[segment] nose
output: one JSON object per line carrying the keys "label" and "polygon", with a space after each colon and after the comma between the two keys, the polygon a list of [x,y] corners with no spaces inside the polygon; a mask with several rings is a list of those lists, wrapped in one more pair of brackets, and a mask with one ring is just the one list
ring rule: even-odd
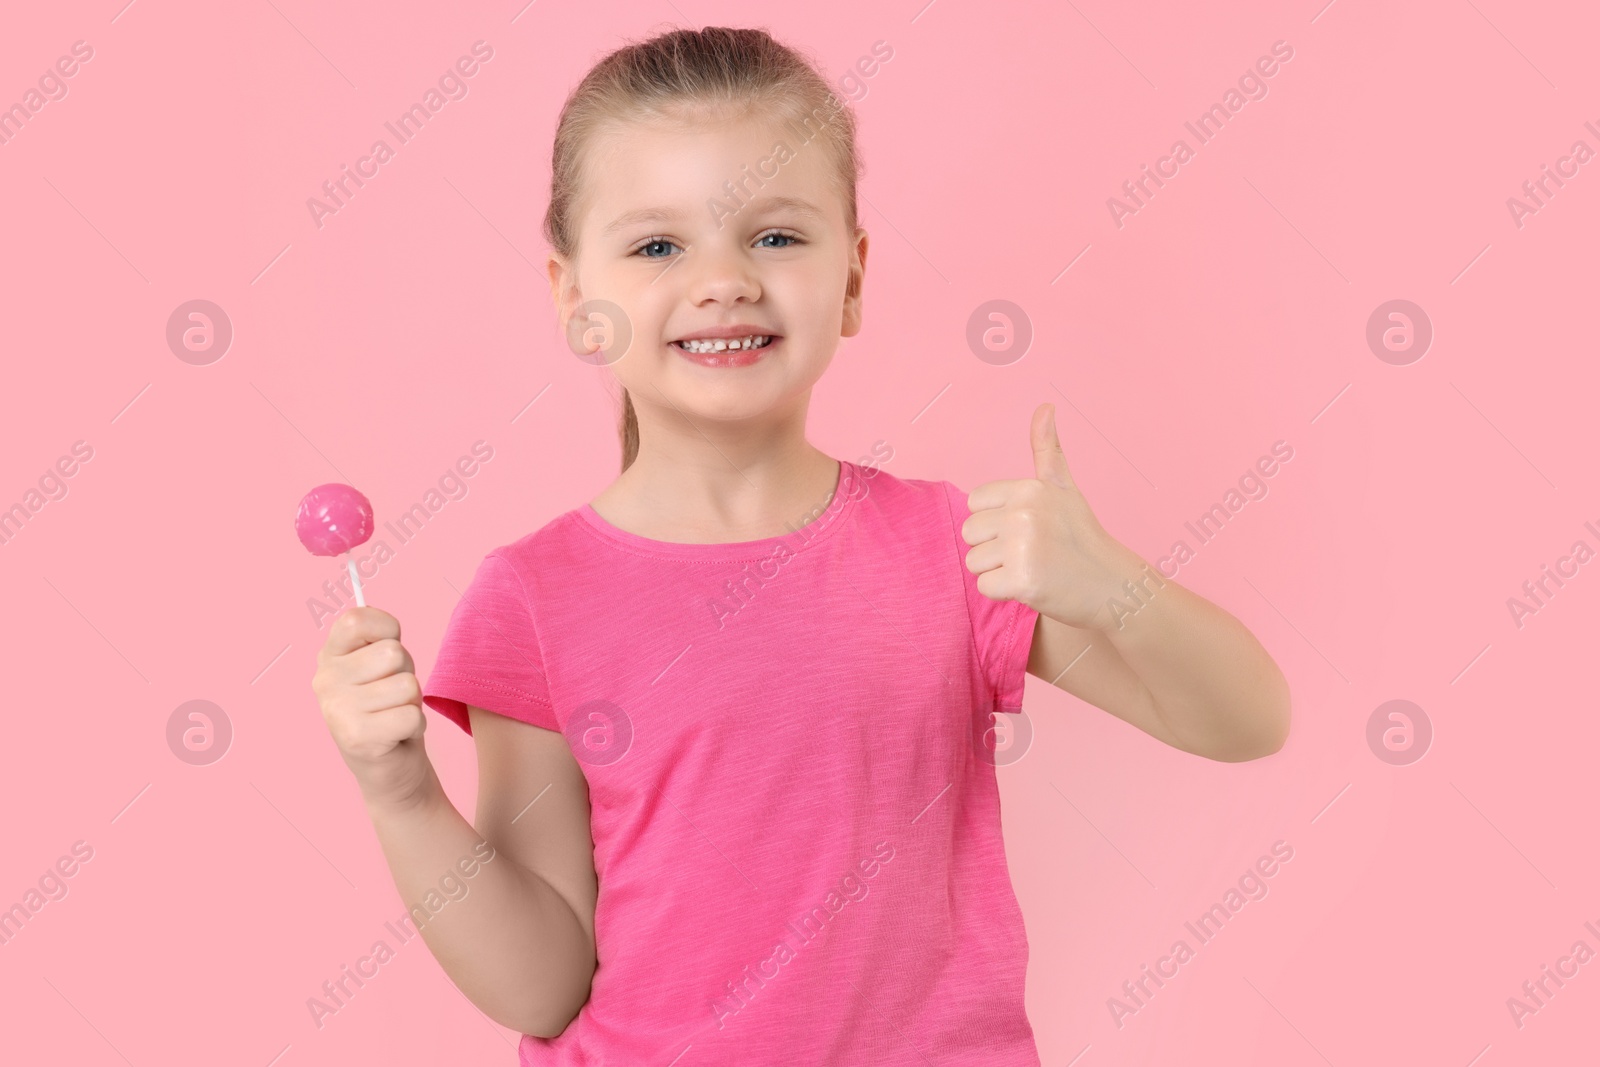
{"label": "nose", "polygon": [[697,306],[712,302],[731,305],[742,299],[749,302],[759,299],[761,290],[752,259],[745,250],[720,235],[684,251],[682,269],[687,271],[688,299]]}

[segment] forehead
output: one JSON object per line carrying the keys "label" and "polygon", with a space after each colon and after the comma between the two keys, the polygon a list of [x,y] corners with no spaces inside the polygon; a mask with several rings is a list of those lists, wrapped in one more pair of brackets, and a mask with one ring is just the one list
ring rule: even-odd
{"label": "forehead", "polygon": [[[590,145],[584,173],[585,229],[599,232],[625,213],[658,208],[679,212],[691,223],[715,226],[711,204],[718,201],[726,208],[737,208],[740,200],[770,196],[795,196],[812,202],[832,221],[843,221],[843,204],[836,187],[830,150],[818,134],[820,120],[813,119],[809,129],[765,113],[736,119],[705,121],[659,118],[614,123],[598,131]],[[730,182],[738,195],[737,201],[725,184]]]}

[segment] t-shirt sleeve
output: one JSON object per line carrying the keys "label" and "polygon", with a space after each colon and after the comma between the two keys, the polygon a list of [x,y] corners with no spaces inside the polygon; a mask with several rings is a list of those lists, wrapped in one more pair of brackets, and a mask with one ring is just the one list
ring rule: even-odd
{"label": "t-shirt sleeve", "polygon": [[423,691],[423,703],[471,733],[468,704],[548,729],[559,730],[542,664],[531,608],[524,586],[513,565],[496,551],[487,554],[451,615]]}
{"label": "t-shirt sleeve", "polygon": [[992,600],[978,589],[977,576],[966,565],[965,558],[972,548],[960,534],[961,527],[971,513],[967,503],[967,492],[944,480],[943,485],[949,505],[954,552],[954,565],[962,575],[978,666],[992,699],[991,711],[1021,711],[1026,674],[1038,612],[1021,600]]}

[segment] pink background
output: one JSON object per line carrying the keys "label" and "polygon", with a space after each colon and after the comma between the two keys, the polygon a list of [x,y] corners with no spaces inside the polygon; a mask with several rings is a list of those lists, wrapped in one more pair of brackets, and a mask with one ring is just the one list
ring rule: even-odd
{"label": "pink background", "polygon": [[[562,95],[606,49],[670,25],[760,25],[813,53],[835,81],[883,40],[894,56],[862,82],[863,222],[872,235],[864,332],[845,342],[813,398],[812,439],[853,461],[888,440],[893,474],[975,484],[1031,474],[1029,415],[1053,400],[1071,468],[1107,530],[1154,561],[1278,439],[1295,455],[1177,577],[1258,634],[1292,681],[1294,730],[1283,752],[1252,764],[1215,764],[1169,748],[1034,678],[1027,689],[1032,748],[1000,772],[1010,864],[1031,941],[1028,1004],[1045,1064],[1548,1064],[1594,1057],[1600,962],[1591,962],[1519,1029],[1505,1001],[1600,923],[1591,675],[1600,579],[1592,562],[1519,629],[1505,602],[1600,522],[1593,442],[1596,161],[1518,228],[1505,202],[1600,122],[1594,16],[1578,3],[1238,3],[1225,5],[814,3],[344,5],[106,0],[13,9],[0,36],[0,104],[18,99],[79,39],[95,54],[0,152],[5,222],[0,506],[10,507],[79,439],[94,455],[0,552],[8,692],[0,908],[17,901],[80,839],[95,854],[0,952],[0,1058],[10,1063],[513,1064],[515,1036],[480,1015],[415,939],[318,1030],[305,1003],[405,910],[308,685],[323,636],[306,605],[339,564],[305,553],[290,531],[295,502],[315,483],[350,480],[392,521],[481,439],[495,455],[368,586],[371,602],[397,615],[421,671],[481,555],[593,497],[616,473],[615,404],[605,375],[564,348],[540,267],[550,137]],[[495,57],[320,230],[304,204],[480,38]],[[1280,839],[1295,849],[1269,887],[1119,1029],[1106,1004]],[[1105,205],[1203,111],[1279,39],[1295,49],[1255,99],[1119,229]],[[968,315],[991,298],[1021,305],[1036,331],[1026,356],[1002,367],[978,360],[964,340]],[[1367,318],[1392,298],[1420,304],[1436,333],[1420,361],[1391,366],[1366,346]],[[166,345],[167,318],[193,298],[220,304],[235,332],[223,359],[191,366]],[[1373,709],[1400,697],[1424,708],[1435,734],[1421,761],[1391,766],[1365,740]],[[166,743],[173,709],[198,698],[221,706],[234,734],[220,762],[188,765]],[[472,811],[476,762],[467,736],[433,716],[428,747],[457,806]]]}

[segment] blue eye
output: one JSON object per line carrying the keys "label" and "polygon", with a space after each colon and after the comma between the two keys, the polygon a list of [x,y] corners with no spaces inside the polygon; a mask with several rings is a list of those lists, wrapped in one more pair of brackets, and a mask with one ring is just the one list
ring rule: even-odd
{"label": "blue eye", "polygon": [[[798,235],[776,231],[770,231],[757,239],[756,246],[774,249],[790,247],[804,242]],[[681,247],[677,243],[664,237],[657,237],[648,240],[632,253],[645,258],[667,258],[668,254],[653,254],[650,249],[675,248]],[[777,244],[764,244],[771,238],[785,243]]]}
{"label": "blue eye", "polygon": [[[659,246],[666,246],[677,247],[676,243],[664,238],[653,238],[640,247],[635,254],[645,253],[647,249],[653,248]],[[643,258],[665,258],[662,256],[645,254]]]}
{"label": "blue eye", "polygon": [[763,235],[758,241],[764,241],[770,238],[777,238],[791,243],[790,244],[776,245],[768,245],[765,247],[774,248],[785,248],[799,242],[799,238],[792,234],[788,234],[774,231]]}

